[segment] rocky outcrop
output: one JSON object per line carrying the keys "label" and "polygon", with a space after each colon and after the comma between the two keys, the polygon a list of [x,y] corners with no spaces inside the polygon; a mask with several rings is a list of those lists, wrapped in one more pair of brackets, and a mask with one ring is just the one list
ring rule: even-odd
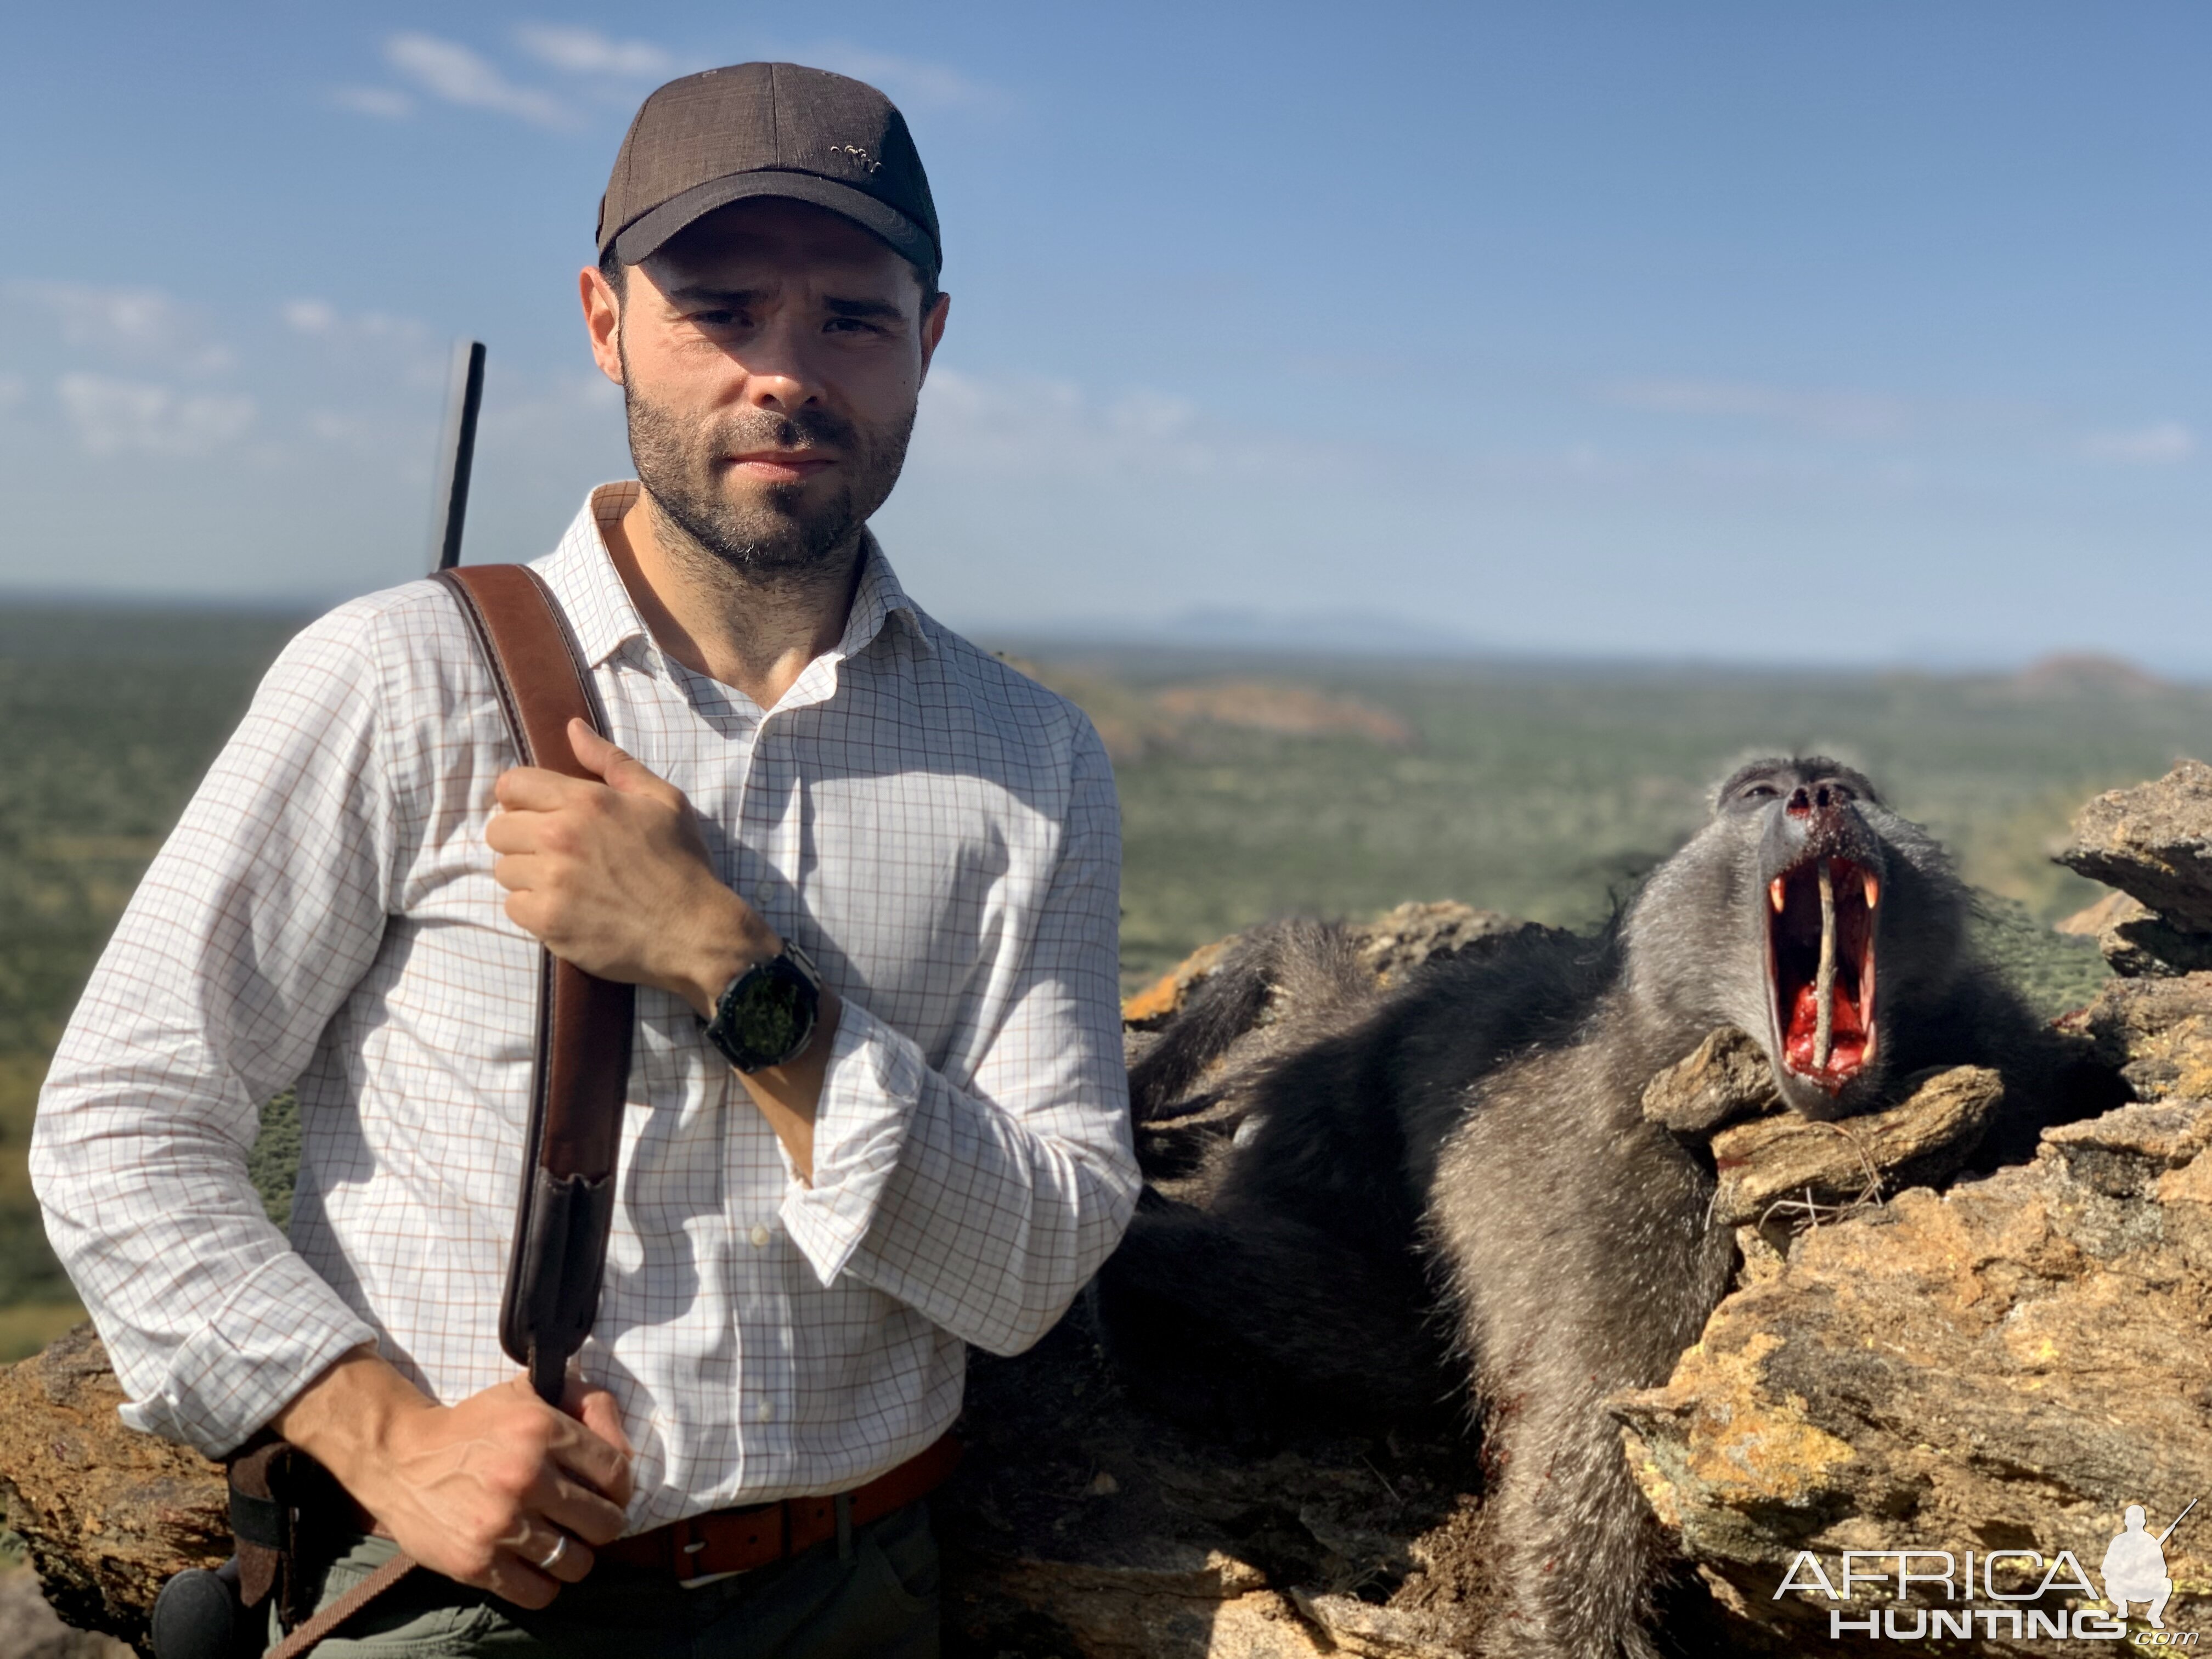
{"label": "rocky outcrop", "polygon": [[1414,732],[1401,717],[1353,698],[1327,694],[1309,687],[1275,682],[1237,680],[1167,687],[1154,694],[1154,706],[1171,720],[1206,722],[1295,737],[1349,737],[1391,749],[1411,748],[1415,743]]}
{"label": "rocky outcrop", "polygon": [[1995,1071],[1961,1066],[1936,1072],[1922,1079],[1905,1100],[1889,1109],[1838,1121],[1814,1121],[1783,1111],[1720,1130],[1709,1142],[1720,1177],[1713,1213],[1723,1224],[1794,1228],[1817,1223],[1826,1212],[1866,1206],[1905,1187],[1945,1179],[1964,1166],[1981,1143],[2003,1099],[2003,1085]]}
{"label": "rocky outcrop", "polygon": [[53,1610],[70,1625],[143,1644],[154,1596],[168,1577],[187,1566],[216,1566],[231,1552],[221,1471],[187,1449],[125,1430],[116,1415],[124,1396],[92,1329],[82,1325],[34,1358],[0,1370],[0,1495],[6,1526],[21,1536]]}
{"label": "rocky outcrop", "polygon": [[2097,930],[2100,943],[2117,972],[2137,975],[2212,969],[2212,766],[2185,759],[2162,780],[2096,796],[2077,817],[2069,842],[2057,856],[2070,868],[2118,890],[2134,903],[2115,902]]}
{"label": "rocky outcrop", "polygon": [[2098,1060],[2117,1070],[2141,1098],[2212,1097],[2212,972],[2153,978],[2116,979],[2087,1007],[2061,1023],[2091,1039]]}
{"label": "rocky outcrop", "polygon": [[[1427,961],[1484,951],[1528,932],[1550,933],[1539,924],[1451,901],[1405,902],[1369,921],[1349,924],[1346,929],[1381,983],[1388,987]],[[1190,994],[1218,968],[1236,938],[1206,944],[1124,1001],[1124,1025],[1138,1034],[1157,1029],[1182,1007]]]}
{"label": "rocky outcrop", "polygon": [[2126,977],[2158,977],[2212,969],[2212,937],[2179,928],[2128,894],[2118,891],[2059,924],[2059,930],[2093,938],[2113,972]]}
{"label": "rocky outcrop", "polygon": [[[1645,1495],[1728,1604],[1790,1644],[1826,1643],[1834,1614],[1854,1624],[1893,1607],[1908,1631],[1919,1607],[2003,1609],[1987,1590],[1972,1604],[1925,1585],[1902,1605],[1878,1582],[1840,1602],[1814,1590],[1775,1594],[1803,1551],[1839,1586],[1844,1552],[1948,1551],[1954,1588],[1972,1551],[2007,1595],[2035,1589],[2063,1550],[2095,1574],[2129,1504],[2142,1504],[2157,1531],[2212,1481],[2212,1103],[2140,1103],[2048,1133],[2034,1162],[1939,1193],[1910,1189],[1877,1208],[1800,1234],[1778,1271],[1727,1299],[1666,1387],[1617,1401]],[[2165,1548],[2178,1599],[2168,1624],[2191,1629],[2212,1607],[2186,1601],[2212,1592],[2212,1528],[2191,1520]],[[1959,1651],[2078,1652],[2069,1642],[2030,1640],[2002,1618]],[[2098,1611],[2063,1572],[2048,1595],[2011,1607]],[[1861,1577],[1881,1569],[1871,1555],[1858,1561]]]}
{"label": "rocky outcrop", "polygon": [[[975,1355],[964,1427],[971,1455],[936,1502],[946,1550],[948,1651],[982,1659],[1304,1659],[1330,1652],[1433,1659],[1460,1652],[1481,1590],[1475,1540],[1479,1473],[1473,1449],[1447,1420],[1432,1438],[1371,1436],[1267,1451],[1207,1444],[1181,1434],[1125,1397],[1080,1306],[1035,1351],[1010,1361]],[[73,1623],[140,1642],[158,1585],[182,1565],[212,1565],[228,1553],[220,1473],[189,1451],[126,1431],[114,1415],[121,1395],[88,1328],[0,1376],[0,1469],[9,1472],[9,1523],[24,1534],[56,1606]],[[1483,950],[1531,925],[1456,903],[1408,904],[1355,930],[1364,958],[1386,983],[1432,957]],[[1224,953],[1218,945],[1197,953],[1128,1007],[1136,1041],[1206,977]]]}
{"label": "rocky outcrop", "polygon": [[1210,728],[1236,728],[1288,739],[1336,739],[1397,750],[1418,747],[1418,734],[1401,716],[1352,696],[1279,680],[1218,679],[1148,689],[1109,674],[1067,665],[1048,665],[1007,656],[1010,665],[1079,704],[1091,720],[1115,763],[1124,766],[1161,750],[1188,753],[1204,746]]}
{"label": "rocky outcrop", "polygon": [[1470,1447],[1448,1427],[1431,1439],[1349,1436],[1340,1442],[1263,1449],[1214,1444],[1184,1434],[1127,1399],[1080,1308],[1037,1348],[1014,1360],[974,1358],[965,1422],[971,1449],[960,1474],[934,1504],[946,1550],[948,1649],[957,1654],[1042,1659],[1309,1659],[1329,1652],[1437,1659],[1459,1652],[1480,1589],[1471,1529],[1479,1474]]}
{"label": "rocky outcrop", "polygon": [[[2081,814],[2063,861],[2122,890],[2071,924],[2096,935],[2119,974],[2087,1008],[2060,1020],[2134,1091],[2136,1103],[2045,1132],[2032,1161],[1938,1191],[1924,1187],[1820,1216],[1765,1255],[1747,1240],[1745,1278],[1664,1387],[1616,1401],[1639,1484],[1724,1606],[1790,1650],[1826,1650],[1836,1636],[1864,1642],[1870,1618],[1885,1641],[1928,1626],[1954,1652],[2075,1654],[2091,1634],[2118,1641],[2100,1570],[2129,1505],[2142,1505],[2154,1535],[2212,1482],[2212,768],[2190,761],[2158,782],[2099,797]],[[2201,1506],[2164,1544],[2173,1630],[2211,1622],[2212,1529]],[[1950,1593],[1931,1579],[1899,1600],[1896,1551],[1922,1551],[1914,1570],[1950,1574]],[[1848,1551],[1859,1582],[1838,1600]]]}
{"label": "rocky outcrop", "polygon": [[[2067,1552],[2094,1576],[2129,1504],[2143,1504],[2156,1531],[2212,1475],[2212,976],[2162,956],[2163,971],[2118,981],[2068,1023],[2143,1099],[2045,1134],[2033,1162],[1936,1190],[1970,1164],[2002,1103],[1994,1076],[1970,1066],[1931,1074],[1889,1111],[1831,1126],[1781,1114],[1739,1035],[1721,1032],[1646,1091],[1647,1114],[1710,1145],[1723,1182],[1715,1213],[1739,1229],[1743,1277],[1667,1385],[1615,1402],[1638,1482],[1698,1574],[1668,1605],[1668,1635],[1682,1651],[1714,1656],[1859,1650],[1830,1620],[1888,1618],[1902,1636],[1922,1611],[1991,1615],[1942,1651],[2080,1652],[2011,1613],[2095,1616],[2092,1587],[2057,1581],[2039,1602],[1998,1600],[2039,1586],[2023,1551]],[[974,1358],[966,1425],[972,1455],[937,1501],[945,1546],[948,1652],[1000,1659],[1299,1659],[1329,1652],[1428,1659],[1465,1651],[1489,1601],[1476,1450],[1456,1425],[1288,1446],[1215,1445],[1187,1437],[1126,1396],[1081,1306],[1029,1355]],[[83,1334],[0,1376],[0,1461],[9,1516],[70,1620],[137,1638],[161,1577],[225,1553],[217,1476],[192,1455],[123,1431],[98,1346]],[[1437,956],[1486,950],[1528,925],[1460,905],[1404,906],[1358,931],[1364,955],[1384,982]],[[1974,1554],[1976,1600],[1930,1601],[1929,1556],[1911,1599],[1889,1606],[1861,1555],[1842,1602],[1818,1592],[1844,1583],[1844,1552],[1909,1549]],[[2166,1544],[2178,1594],[2167,1623],[2187,1629],[2212,1588],[2212,1521],[2202,1509]],[[1138,1048],[1222,960],[1209,946],[1129,1003],[1130,1041]],[[2142,843],[2181,871],[2176,823]]]}
{"label": "rocky outcrop", "polygon": [[[1449,1431],[1428,1441],[1356,1437],[1255,1457],[1179,1435],[1124,1397],[1079,1309],[1037,1348],[1012,1361],[975,1357],[963,1430],[971,1453],[935,1504],[946,1549],[948,1651],[975,1659],[1304,1659],[1329,1652],[1446,1659],[1475,1592],[1468,1527],[1477,1474],[1470,1448]],[[0,1655],[41,1659],[106,1659],[124,1650],[92,1632],[143,1646],[154,1595],[175,1571],[216,1565],[229,1553],[221,1471],[187,1450],[124,1429],[115,1413],[123,1397],[96,1338],[83,1327],[38,1357],[0,1371],[0,1496],[46,1589],[47,1613],[27,1572],[0,1575]]]}
{"label": "rocky outcrop", "polygon": [[38,1575],[27,1566],[0,1567],[0,1653],[10,1659],[129,1659],[131,1649],[112,1638],[70,1628],[55,1614],[42,1596]]}
{"label": "rocky outcrop", "polygon": [[1994,1071],[1971,1066],[1937,1070],[1918,1078],[1905,1100],[1884,1110],[1836,1121],[1812,1121],[1784,1110],[1762,1048],[1745,1033],[1726,1028],[1713,1032],[1687,1059],[1656,1075],[1646,1087],[1642,1104],[1646,1117],[1709,1147],[1719,1178],[1712,1212],[1724,1225],[1750,1225],[1783,1237],[1823,1217],[1879,1202],[1886,1190],[1946,1178],[1965,1165],[1982,1142],[2004,1097],[2002,1080]]}
{"label": "rocky outcrop", "polygon": [[[1396,1659],[1444,1659],[1464,1651],[1486,1593],[1479,1563],[1480,1469],[1474,1448],[1448,1415],[1426,1438],[1405,1431],[1285,1447],[1220,1445],[1185,1433],[1127,1398],[1082,1305],[1035,1351],[1011,1361],[972,1356],[966,1427],[972,1454],[938,1504],[948,1553],[948,1649],[956,1654],[1025,1659],[1311,1659],[1338,1652]],[[1487,951],[1535,924],[1447,901],[1406,904],[1348,931],[1379,984],[1389,985],[1429,960]],[[1124,1003],[1127,1040],[1133,1057],[1229,954],[1234,938],[1206,945]],[[1203,1114],[1151,1134],[1207,1136]]]}

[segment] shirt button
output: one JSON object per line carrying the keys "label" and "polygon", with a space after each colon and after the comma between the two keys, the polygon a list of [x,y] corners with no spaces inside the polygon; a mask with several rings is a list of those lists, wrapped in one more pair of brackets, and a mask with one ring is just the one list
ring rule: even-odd
{"label": "shirt button", "polygon": [[775,1415],[775,1407],[772,1401],[763,1399],[757,1404],[754,1413],[757,1420],[763,1424],[772,1422]]}
{"label": "shirt button", "polygon": [[764,1224],[756,1224],[751,1229],[749,1236],[750,1243],[757,1248],[765,1248],[770,1241],[770,1231]]}

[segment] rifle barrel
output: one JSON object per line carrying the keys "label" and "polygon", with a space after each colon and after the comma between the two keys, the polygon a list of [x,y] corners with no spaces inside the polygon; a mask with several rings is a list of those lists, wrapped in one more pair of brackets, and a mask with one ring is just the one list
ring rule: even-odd
{"label": "rifle barrel", "polygon": [[2199,1498],[2193,1497],[2191,1502],[2160,1536],[2158,1541],[2161,1546],[2179,1526],[2180,1522],[2195,1506]]}
{"label": "rifle barrel", "polygon": [[459,564],[483,387],[486,349],[482,342],[463,341],[456,343],[453,359],[446,422],[441,445],[432,542],[434,568],[443,570]]}

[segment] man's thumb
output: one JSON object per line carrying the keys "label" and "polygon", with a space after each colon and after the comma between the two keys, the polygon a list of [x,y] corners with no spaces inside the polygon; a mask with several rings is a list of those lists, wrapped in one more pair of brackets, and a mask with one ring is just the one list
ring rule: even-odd
{"label": "man's thumb", "polygon": [[592,729],[587,722],[580,718],[571,720],[568,732],[574,752],[580,763],[611,787],[621,793],[672,793],[672,787],[625,751]]}

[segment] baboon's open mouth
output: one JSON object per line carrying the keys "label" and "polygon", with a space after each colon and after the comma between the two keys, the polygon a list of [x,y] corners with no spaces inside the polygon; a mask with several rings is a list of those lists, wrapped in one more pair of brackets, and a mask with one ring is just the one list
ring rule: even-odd
{"label": "baboon's open mouth", "polygon": [[1841,855],[1808,860],[1770,882],[1767,892],[1770,982],[1786,1070],[1834,1095],[1871,1060],[1875,1044],[1875,1005],[1876,975],[1874,916],[1881,898],[1880,879],[1873,872]]}

